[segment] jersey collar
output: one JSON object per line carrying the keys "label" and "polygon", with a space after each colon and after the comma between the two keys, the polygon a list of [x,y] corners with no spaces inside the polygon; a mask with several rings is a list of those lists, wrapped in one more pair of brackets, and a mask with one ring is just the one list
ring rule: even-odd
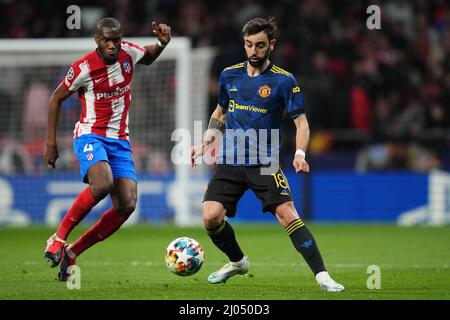
{"label": "jersey collar", "polygon": [[253,76],[253,77],[248,75],[247,68],[248,64],[248,60],[244,62],[244,71],[246,75],[250,78],[255,78],[261,76],[267,72],[269,71],[273,64],[272,62],[269,62],[268,66],[258,75],[257,76]]}

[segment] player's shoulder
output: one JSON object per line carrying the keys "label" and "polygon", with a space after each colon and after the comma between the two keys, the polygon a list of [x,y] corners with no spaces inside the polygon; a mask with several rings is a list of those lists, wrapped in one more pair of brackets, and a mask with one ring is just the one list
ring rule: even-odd
{"label": "player's shoulder", "polygon": [[135,43],[123,40],[121,42],[121,49],[127,51],[127,52],[134,49],[135,50],[145,50],[142,47]]}
{"label": "player's shoulder", "polygon": [[95,63],[94,62],[95,59],[97,54],[95,50],[93,50],[80,58],[74,61],[69,69],[68,73],[66,77],[66,80],[70,80],[73,78],[77,78],[80,76],[85,77],[90,74],[89,73]]}
{"label": "player's shoulder", "polygon": [[94,56],[97,54],[95,50],[92,51],[86,54],[80,58],[74,61],[72,64],[73,67],[77,67],[79,68],[88,63],[93,61],[96,57]]}
{"label": "player's shoulder", "polygon": [[222,75],[230,75],[235,74],[242,73],[245,67],[245,62],[240,62],[242,63],[235,64],[224,68],[222,72]]}
{"label": "player's shoulder", "polygon": [[78,85],[88,78],[93,65],[93,63],[96,53],[95,49],[94,51],[90,52],[78,59],[73,62],[68,71],[64,79],[65,86],[68,90],[72,91],[73,84],[76,82]]}
{"label": "player's shoulder", "polygon": [[225,67],[223,71],[228,71],[232,70],[241,69],[245,67],[245,62],[241,62],[227,67]]}
{"label": "player's shoulder", "polygon": [[292,73],[275,65],[276,64],[272,64],[270,67],[270,72],[276,76],[280,77],[281,78],[286,78],[286,77],[292,80],[295,80],[295,78]]}
{"label": "player's shoulder", "polygon": [[121,42],[121,46],[122,48],[126,47],[124,48],[131,47],[136,47],[138,46],[134,43],[128,41],[122,40]]}

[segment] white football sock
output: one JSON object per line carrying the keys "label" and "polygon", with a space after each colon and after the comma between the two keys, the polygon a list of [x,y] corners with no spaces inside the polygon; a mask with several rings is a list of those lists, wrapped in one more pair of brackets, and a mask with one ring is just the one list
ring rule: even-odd
{"label": "white football sock", "polygon": [[232,265],[240,267],[238,266],[240,266],[245,262],[246,258],[246,257],[245,255],[242,259],[236,262],[232,262],[231,261]]}
{"label": "white football sock", "polygon": [[327,271],[323,271],[316,274],[316,279],[319,284],[321,284],[325,281],[331,278]]}

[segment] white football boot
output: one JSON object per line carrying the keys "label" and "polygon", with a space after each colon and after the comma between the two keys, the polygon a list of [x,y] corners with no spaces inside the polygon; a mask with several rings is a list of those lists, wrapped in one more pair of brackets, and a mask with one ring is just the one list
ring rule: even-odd
{"label": "white football boot", "polygon": [[323,290],[327,292],[340,292],[345,290],[344,286],[338,283],[330,277],[330,275],[325,271],[321,272],[320,272],[316,275],[316,279],[318,283]]}
{"label": "white football boot", "polygon": [[247,273],[250,265],[247,257],[245,255],[240,261],[236,262],[230,262],[225,265],[217,271],[212,273],[208,278],[208,282],[212,284],[217,284],[224,283],[231,277],[235,275],[243,275]]}

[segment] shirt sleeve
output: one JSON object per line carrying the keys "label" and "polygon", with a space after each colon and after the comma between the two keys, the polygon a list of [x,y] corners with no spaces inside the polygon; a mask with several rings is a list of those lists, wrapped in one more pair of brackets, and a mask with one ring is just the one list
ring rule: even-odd
{"label": "shirt sleeve", "polygon": [[62,82],[63,85],[68,91],[73,92],[77,91],[77,90],[85,85],[84,81],[85,83],[86,74],[90,74],[86,64],[84,63],[74,62],[76,63],[72,64],[67,73],[63,81]]}
{"label": "shirt sleeve", "polygon": [[220,76],[219,83],[219,91],[218,104],[222,107],[226,109],[228,109],[229,101],[229,97],[227,89],[227,80],[225,75],[223,71]]}
{"label": "shirt sleeve", "polygon": [[286,82],[283,91],[284,103],[288,113],[292,120],[301,115],[305,113],[304,102],[302,94],[299,86],[295,77],[291,75]]}
{"label": "shirt sleeve", "polygon": [[127,52],[131,57],[132,59],[133,65],[137,64],[146,54],[148,54],[146,49],[136,44],[129,42],[123,41],[121,46],[123,50]]}

